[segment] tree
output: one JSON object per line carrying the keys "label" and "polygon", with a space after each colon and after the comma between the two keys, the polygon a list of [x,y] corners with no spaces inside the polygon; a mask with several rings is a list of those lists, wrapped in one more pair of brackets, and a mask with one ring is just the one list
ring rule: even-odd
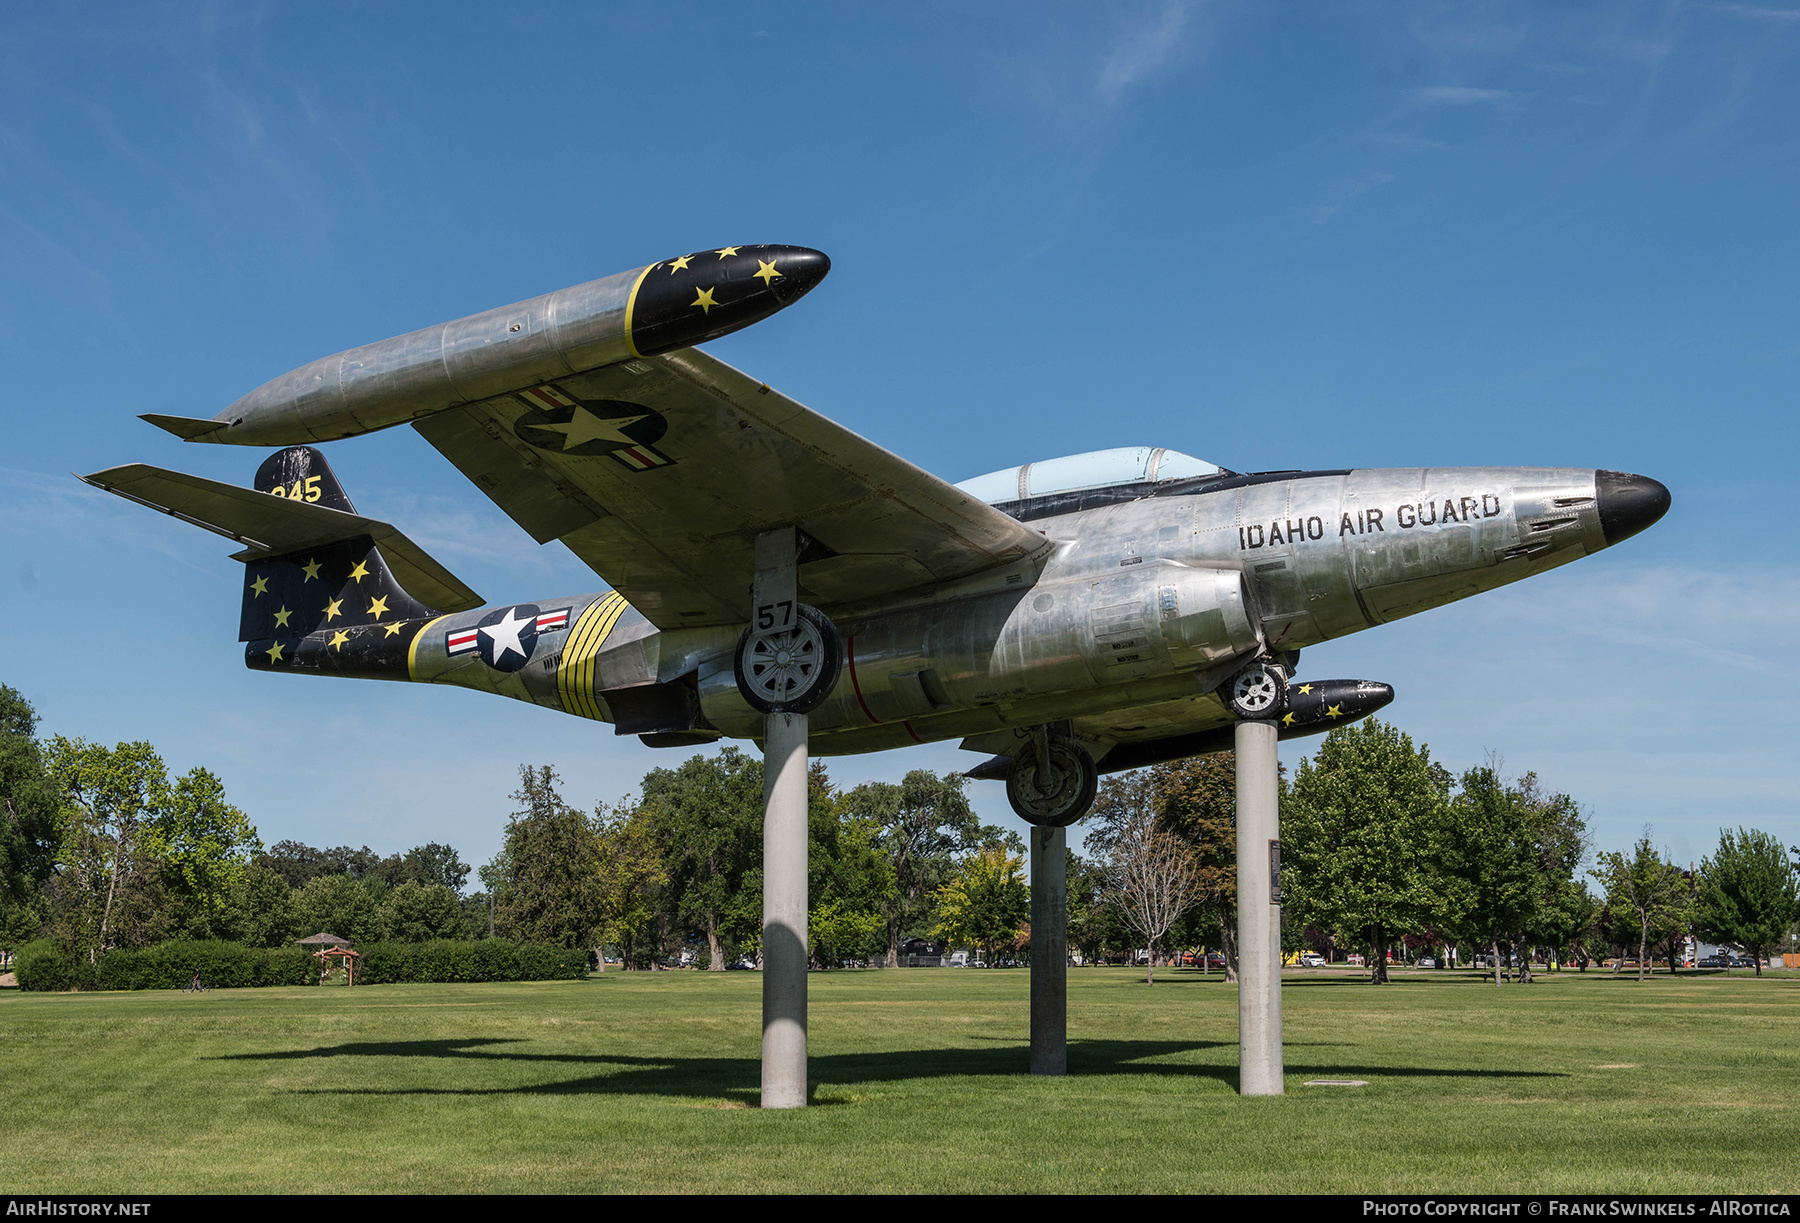
{"label": "tree", "polygon": [[1447,798],[1448,774],[1432,764],[1427,747],[1414,748],[1411,738],[1391,725],[1372,718],[1328,733],[1315,758],[1302,760],[1283,804],[1283,893],[1299,892],[1312,920],[1361,941],[1373,953],[1372,982],[1387,983],[1386,959],[1390,944],[1405,933],[1422,929],[1444,913],[1445,881],[1435,865]]}
{"label": "tree", "polygon": [[1237,915],[1235,777],[1235,752],[1225,752],[1153,768],[1151,778],[1160,826],[1192,847],[1199,876],[1196,904],[1204,908],[1208,925],[1216,925],[1226,960],[1226,982],[1237,981],[1236,935]]}
{"label": "tree", "polygon": [[1470,770],[1463,778],[1461,791],[1452,806],[1452,835],[1449,839],[1446,867],[1456,882],[1457,925],[1492,950],[1495,986],[1502,984],[1501,943],[1511,944],[1531,922],[1540,897],[1536,830],[1521,796],[1506,787],[1493,766]]}
{"label": "tree", "polygon": [[449,845],[434,842],[419,846],[407,852],[403,859],[407,875],[420,883],[445,887],[455,895],[460,896],[472,867],[462,861],[457,851]]}
{"label": "tree", "polygon": [[576,948],[592,947],[600,918],[597,861],[598,841],[586,815],[566,805],[557,790],[559,778],[552,768],[520,766],[520,787],[511,797],[520,805],[508,823],[505,840],[506,874],[497,890],[496,919],[500,931],[516,941]]}
{"label": "tree", "polygon": [[195,767],[169,787],[159,787],[154,795],[150,845],[163,865],[162,878],[174,907],[171,917],[178,930],[190,937],[206,938],[226,935],[232,892],[262,847],[255,828],[241,811],[226,800],[222,783],[206,769]]}
{"label": "tree", "polygon": [[1201,869],[1194,849],[1185,841],[1158,827],[1154,811],[1139,803],[1116,826],[1117,835],[1112,839],[1108,890],[1130,926],[1145,938],[1148,954],[1147,983],[1154,984],[1154,967],[1158,943],[1180,917],[1193,907],[1202,892]]}
{"label": "tree", "polygon": [[387,938],[398,942],[417,943],[437,939],[467,939],[470,934],[461,906],[454,892],[443,884],[423,883],[410,879],[391,889],[381,907],[380,919]]}
{"label": "tree", "polygon": [[1606,890],[1609,908],[1632,919],[1638,935],[1638,981],[1644,980],[1649,949],[1654,933],[1686,926],[1691,914],[1689,883],[1680,869],[1663,859],[1653,847],[1648,827],[1629,857],[1614,851],[1599,854],[1599,868],[1591,872]]}
{"label": "tree", "polygon": [[327,932],[361,946],[379,940],[383,931],[382,911],[376,899],[362,882],[342,873],[315,877],[293,895],[294,925],[303,932],[302,937]]}
{"label": "tree", "polygon": [[1785,942],[1789,930],[1800,914],[1800,879],[1778,839],[1767,832],[1739,829],[1736,834],[1722,828],[1718,851],[1702,861],[1698,886],[1697,925],[1712,941],[1737,945],[1751,954],[1760,977],[1761,959],[1770,949]]}
{"label": "tree", "polygon": [[160,872],[148,826],[154,818],[152,807],[167,783],[164,765],[148,742],[122,743],[111,749],[58,735],[51,740],[48,753],[49,772],[63,800],[59,814],[61,855],[56,891],[57,922],[64,941],[86,952],[91,962],[116,945],[134,946],[154,940],[162,931]]}
{"label": "tree", "polygon": [[941,777],[926,770],[912,770],[898,786],[891,783],[865,783],[848,792],[839,803],[847,821],[863,821],[874,827],[869,846],[885,858],[888,867],[875,900],[885,925],[887,967],[898,967],[898,947],[908,931],[927,918],[934,897],[957,870],[955,854],[975,842],[977,821],[963,791],[964,781],[961,777]]}
{"label": "tree", "polygon": [[763,765],[731,746],[712,757],[694,756],[677,769],[655,769],[644,777],[642,807],[657,843],[665,849],[665,872],[675,919],[705,935],[711,971],[723,971],[726,965],[721,933],[733,897],[740,889],[746,872],[760,863],[763,804]]}
{"label": "tree", "polygon": [[258,862],[251,864],[233,884],[229,905],[231,914],[229,921],[233,938],[253,947],[268,948],[282,946],[293,938],[319,932],[319,928],[300,932],[293,890],[279,873]]}
{"label": "tree", "polygon": [[604,945],[610,943],[618,948],[623,966],[628,970],[638,966],[657,922],[656,898],[669,879],[649,821],[640,810],[621,804],[614,807],[598,806],[595,815],[595,872],[598,960],[604,972]]}
{"label": "tree", "polygon": [[988,963],[994,963],[993,948],[1012,941],[1029,915],[1029,892],[1023,873],[1023,860],[999,843],[980,848],[963,859],[952,879],[938,892],[938,921],[934,932],[949,944],[989,949]]}
{"label": "tree", "polygon": [[59,845],[57,822],[58,802],[43,750],[35,737],[37,717],[31,704],[14,689],[0,685],[0,942],[10,948],[37,937],[46,917],[43,888],[55,867]]}

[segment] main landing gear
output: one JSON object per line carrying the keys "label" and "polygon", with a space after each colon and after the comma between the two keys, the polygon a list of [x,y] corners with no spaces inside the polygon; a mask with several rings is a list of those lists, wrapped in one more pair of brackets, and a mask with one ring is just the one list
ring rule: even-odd
{"label": "main landing gear", "polygon": [[842,650],[840,636],[829,618],[811,606],[785,601],[758,608],[758,619],[741,635],[734,661],[736,684],[747,702],[761,713],[808,713],[824,701],[833,689],[841,671]]}
{"label": "main landing gear", "polygon": [[1241,720],[1276,720],[1281,716],[1288,699],[1288,673],[1281,664],[1266,660],[1258,660],[1250,663],[1230,678],[1220,691],[1228,710]]}
{"label": "main landing gear", "polygon": [[1098,783],[1098,767],[1089,752],[1069,735],[1067,723],[1039,726],[1014,755],[1006,783],[1008,799],[1015,813],[1028,823],[1047,828],[1064,828],[1085,816],[1094,804]]}

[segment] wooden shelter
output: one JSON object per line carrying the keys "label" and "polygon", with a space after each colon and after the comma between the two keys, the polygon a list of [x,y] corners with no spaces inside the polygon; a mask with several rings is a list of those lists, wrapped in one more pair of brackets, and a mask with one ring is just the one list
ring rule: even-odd
{"label": "wooden shelter", "polygon": [[297,941],[299,945],[318,948],[310,954],[319,962],[318,984],[321,984],[334,966],[334,960],[345,969],[347,978],[346,984],[353,985],[355,977],[355,965],[361,954],[352,948],[351,941],[326,932],[321,932]]}

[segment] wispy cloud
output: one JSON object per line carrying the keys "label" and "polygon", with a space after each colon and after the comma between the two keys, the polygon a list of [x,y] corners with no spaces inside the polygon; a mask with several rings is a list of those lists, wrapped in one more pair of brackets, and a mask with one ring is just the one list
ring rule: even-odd
{"label": "wispy cloud", "polygon": [[1424,152],[1440,150],[1449,147],[1445,142],[1430,139],[1407,133],[1376,132],[1368,134],[1367,139],[1372,143],[1383,147],[1405,152]]}
{"label": "wispy cloud", "polygon": [[1413,99],[1422,105],[1433,106],[1468,106],[1487,105],[1510,107],[1526,96],[1515,91],[1454,86],[1435,86],[1413,89],[1412,94]]}
{"label": "wispy cloud", "polygon": [[1142,21],[1123,31],[1102,63],[1097,77],[1097,91],[1108,102],[1115,102],[1132,87],[1155,76],[1176,60],[1185,47],[1188,24],[1192,6],[1186,3],[1169,3]]}
{"label": "wispy cloud", "polygon": [[1779,24],[1800,23],[1800,8],[1783,8],[1730,3],[1713,5],[1713,11],[1744,19]]}
{"label": "wispy cloud", "polygon": [[1352,179],[1340,180],[1330,187],[1331,200],[1314,206],[1312,210],[1312,220],[1315,225],[1326,224],[1370,189],[1395,181],[1396,175],[1383,171],[1373,171]]}

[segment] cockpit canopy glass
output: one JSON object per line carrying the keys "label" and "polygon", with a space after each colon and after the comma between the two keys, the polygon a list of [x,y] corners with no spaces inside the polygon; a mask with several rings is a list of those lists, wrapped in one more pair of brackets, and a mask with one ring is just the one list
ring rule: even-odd
{"label": "cockpit canopy glass", "polygon": [[1151,484],[1227,474],[1224,468],[1167,448],[1136,447],[1111,449],[1039,461],[987,474],[958,483],[957,487],[988,503],[998,505],[1054,494],[1122,485]]}

